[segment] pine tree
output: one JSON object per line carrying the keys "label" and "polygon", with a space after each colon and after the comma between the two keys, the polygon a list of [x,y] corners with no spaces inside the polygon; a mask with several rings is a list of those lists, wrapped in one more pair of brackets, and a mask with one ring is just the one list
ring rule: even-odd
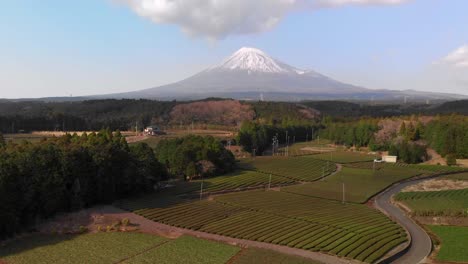
{"label": "pine tree", "polygon": [[414,141],[416,137],[416,130],[413,124],[413,123],[410,122],[406,130],[406,138],[411,141]]}
{"label": "pine tree", "polygon": [[5,140],[2,133],[0,131],[0,147],[4,147],[6,144]]}
{"label": "pine tree", "polygon": [[402,137],[406,137],[406,125],[404,121],[403,122],[400,127],[399,135],[404,136]]}

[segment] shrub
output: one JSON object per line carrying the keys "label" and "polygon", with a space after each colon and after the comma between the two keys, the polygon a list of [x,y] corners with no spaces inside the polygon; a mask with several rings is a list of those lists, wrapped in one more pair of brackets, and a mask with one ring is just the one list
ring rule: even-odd
{"label": "shrub", "polygon": [[455,154],[447,154],[446,157],[446,161],[448,166],[452,166],[457,165],[456,157]]}
{"label": "shrub", "polygon": [[128,226],[130,224],[130,220],[127,218],[125,218],[121,220],[121,224],[124,226]]}
{"label": "shrub", "polygon": [[80,226],[79,229],[79,233],[82,234],[86,233],[88,230],[88,228],[84,226]]}

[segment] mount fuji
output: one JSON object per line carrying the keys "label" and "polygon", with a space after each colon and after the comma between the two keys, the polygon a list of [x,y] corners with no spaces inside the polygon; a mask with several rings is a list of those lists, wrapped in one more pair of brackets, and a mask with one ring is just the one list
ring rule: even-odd
{"label": "mount fuji", "polygon": [[296,68],[271,57],[260,49],[245,47],[237,51],[218,65],[209,68],[191,77],[175,83],[153,88],[132,92],[108,95],[94,96],[101,98],[136,98],[159,99],[201,99],[209,97],[225,97],[238,99],[253,100],[263,99],[270,100],[283,100],[288,101],[313,99],[317,100],[338,99],[365,99],[388,100],[406,98],[424,100],[431,99],[459,99],[464,97],[458,95],[421,92],[410,90],[403,91],[389,90],[372,90],[337,81],[314,71]]}

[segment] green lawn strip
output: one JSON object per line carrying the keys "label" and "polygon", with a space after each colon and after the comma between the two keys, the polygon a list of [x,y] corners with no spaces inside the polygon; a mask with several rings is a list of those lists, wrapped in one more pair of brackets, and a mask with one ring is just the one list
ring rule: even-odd
{"label": "green lawn strip", "polygon": [[240,248],[225,244],[195,238],[188,236],[182,236],[182,237],[164,244],[154,249],[141,254],[127,260],[123,263],[131,263],[135,264],[140,263],[146,263],[171,264],[175,263],[194,264],[214,264],[225,263],[240,251]]}
{"label": "green lawn strip", "polygon": [[163,237],[137,233],[97,233],[76,236],[68,235],[34,235],[13,241],[5,246],[0,248],[0,258],[11,264],[36,263],[39,261],[43,263],[114,263],[160,244],[166,241]]}
{"label": "green lawn strip", "polygon": [[319,262],[313,261],[302,257],[283,254],[281,253],[269,250],[256,248],[249,248],[243,251],[239,257],[235,258],[232,264],[319,264]]}
{"label": "green lawn strip", "polygon": [[468,252],[467,248],[468,242],[468,227],[448,226],[428,226],[431,231],[435,233],[441,242],[441,246],[440,250],[437,255],[437,260],[443,261],[464,262],[468,262]]}
{"label": "green lawn strip", "polygon": [[449,175],[443,177],[443,179],[460,180],[468,181],[468,172],[464,172],[466,173],[453,174]]}

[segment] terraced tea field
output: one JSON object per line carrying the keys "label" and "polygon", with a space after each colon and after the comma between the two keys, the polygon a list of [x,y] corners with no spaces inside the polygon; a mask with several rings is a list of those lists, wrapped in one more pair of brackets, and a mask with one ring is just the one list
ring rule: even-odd
{"label": "terraced tea field", "polygon": [[372,155],[364,154],[356,152],[344,151],[335,151],[337,152],[325,153],[321,154],[313,155],[313,158],[323,160],[330,161],[338,163],[346,163],[361,162],[372,161],[377,158],[380,158],[376,155]]}
{"label": "terraced tea field", "polygon": [[368,262],[374,262],[394,247],[406,241],[406,235],[401,228],[382,214],[363,205],[349,204],[282,192],[274,191],[249,191],[218,196],[211,201],[183,202],[167,206],[148,206],[151,201],[142,206],[142,201],[127,201],[121,204],[123,208],[132,211],[149,219],[175,226],[238,238],[271,243],[313,251],[322,251],[341,256]]}
{"label": "terraced tea field", "polygon": [[[247,170],[245,171],[238,171],[221,176],[203,179],[203,193],[210,193],[224,191],[244,190],[250,188],[267,188],[270,181],[270,174]],[[178,194],[196,192],[200,192],[202,180],[198,180],[178,185],[175,190],[171,190],[173,193]],[[275,174],[271,174],[271,187],[278,186],[289,185],[296,182],[294,179],[289,178]]]}
{"label": "terraced tea field", "polygon": [[387,164],[390,166],[394,166],[407,168],[416,169],[424,172],[428,174],[448,173],[451,172],[460,172],[467,171],[467,169],[466,168],[453,166],[431,165],[413,164],[395,163],[397,164]]}
{"label": "terraced tea field", "polygon": [[325,175],[326,176],[336,171],[336,167],[335,163],[316,159],[311,156],[301,156],[297,157],[258,157],[254,159],[244,161],[242,166],[246,166],[263,173],[281,176],[297,181],[313,181],[319,179]]}
{"label": "terraced tea field", "polygon": [[464,189],[460,190],[433,191],[415,192],[402,192],[395,196],[395,199],[402,202],[411,208],[414,214],[418,216],[468,216],[468,189]]}
{"label": "terraced tea field", "polygon": [[408,168],[390,167],[386,167],[382,169],[374,171],[370,169],[364,169],[343,167],[342,171],[327,178],[323,181],[322,180],[310,183],[282,188],[282,191],[309,196],[337,200],[341,201],[343,197],[343,181],[345,186],[345,201],[349,202],[362,203],[366,202],[372,196],[394,183],[398,181],[416,176],[422,174],[417,170]]}

